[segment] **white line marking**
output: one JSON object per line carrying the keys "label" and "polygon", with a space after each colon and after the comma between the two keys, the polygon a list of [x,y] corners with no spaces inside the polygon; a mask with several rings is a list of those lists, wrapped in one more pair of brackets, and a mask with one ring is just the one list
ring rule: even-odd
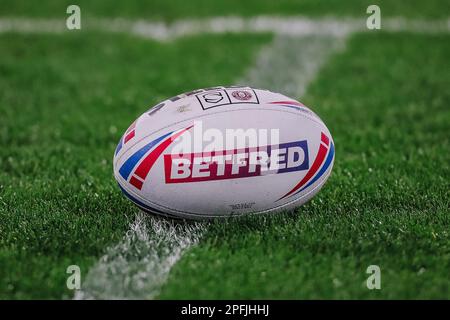
{"label": "white line marking", "polygon": [[306,92],[307,86],[315,77],[321,67],[328,57],[337,51],[342,50],[345,46],[345,38],[341,36],[337,37],[317,35],[300,36],[284,35],[279,35],[275,37],[273,44],[263,49],[256,60],[256,65],[251,68],[243,79],[239,81],[239,84],[245,84],[260,88],[269,89],[275,92],[279,92],[288,96],[299,99]]}
{"label": "white line marking", "polygon": [[74,299],[153,299],[158,295],[161,287],[165,282],[172,267],[189,247],[197,243],[206,225],[198,222],[192,223],[179,222],[153,216],[140,212],[136,214],[135,220],[121,242],[107,249],[105,255],[89,271],[85,279],[82,279],[82,289],[76,292]]}
{"label": "white line marking", "polygon": [[[167,23],[142,20],[130,20],[118,18],[112,19],[103,19],[87,18],[83,20],[83,30],[94,30],[133,34],[145,38],[163,41],[170,40],[189,35],[208,33],[244,32],[257,33],[269,32],[281,35],[293,35],[297,36],[308,35],[327,35],[339,37],[358,31],[369,31],[365,25],[365,19],[345,18],[322,18],[316,19],[294,16],[289,17],[269,16],[259,16],[251,18],[231,17],[216,17],[205,19],[193,19],[179,20],[169,24]],[[64,19],[1,18],[0,19],[0,32],[49,33],[78,32],[66,30]],[[450,19],[442,20],[413,20],[398,18],[384,18],[382,22],[382,30],[393,32],[406,31],[424,33],[450,33]]]}

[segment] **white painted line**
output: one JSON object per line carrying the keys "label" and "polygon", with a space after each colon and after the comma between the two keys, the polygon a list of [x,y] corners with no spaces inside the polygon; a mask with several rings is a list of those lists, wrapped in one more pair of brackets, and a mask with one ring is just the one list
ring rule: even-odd
{"label": "white painted line", "polygon": [[140,212],[136,214],[135,221],[130,225],[130,229],[119,243],[107,249],[103,257],[91,268],[86,276],[82,281],[82,289],[76,292],[74,299],[80,300],[89,299],[152,299],[156,297],[167,278],[172,267],[189,247],[197,243],[206,225],[198,222],[188,223],[173,221]]}
{"label": "white painted line", "polygon": [[257,58],[256,63],[238,83],[282,93],[288,96],[299,99],[303,96],[307,89],[308,84],[314,79],[324,62],[326,62],[329,56],[345,47],[345,38],[341,36],[337,37],[318,35],[297,36],[287,35],[279,35],[275,37],[273,44],[263,49]]}
{"label": "white painted line", "polygon": [[314,20],[306,18],[294,18],[266,17],[262,16],[253,18],[229,17],[218,17],[209,19],[187,20],[183,20],[175,22],[171,25],[157,24],[142,21],[132,24],[132,33],[145,37],[162,40],[177,38],[184,36],[205,33],[217,34],[230,32],[235,33],[249,32],[250,33],[273,33],[285,35],[325,35],[342,36],[363,26],[359,21],[330,19]]}

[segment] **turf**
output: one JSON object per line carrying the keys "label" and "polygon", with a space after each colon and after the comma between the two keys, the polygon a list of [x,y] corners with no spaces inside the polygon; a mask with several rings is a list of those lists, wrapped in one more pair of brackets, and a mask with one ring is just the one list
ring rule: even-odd
{"label": "turf", "polygon": [[80,265],[83,277],[90,266],[99,259],[107,246],[120,240],[126,232],[129,223],[137,209],[122,197],[112,175],[112,157],[117,142],[124,131],[133,120],[152,105],[177,93],[221,83],[229,84],[249,66],[259,48],[272,38],[268,35],[245,35],[201,36],[164,44],[123,36],[92,33],[78,33],[67,35],[29,35],[7,34],[0,36],[0,161],[0,298],[70,298],[74,293],[66,289],[66,268],[72,264]]}
{"label": "turf", "polygon": [[[252,16],[264,14],[269,15],[275,15],[342,16],[367,17],[366,10],[369,5],[376,4],[380,6],[383,17],[442,18],[447,18],[450,13],[450,6],[448,1],[442,0],[430,0],[426,1],[414,0],[405,1],[385,0],[374,1],[370,0],[349,0],[345,1],[335,0],[250,0],[243,1],[239,0],[216,1],[204,0],[192,0],[188,1],[180,0],[161,0],[143,1],[139,0],[117,1],[112,4],[107,0],[79,0],[75,3],[81,7],[82,17],[94,16],[107,17],[126,17],[160,19],[170,21],[177,18],[203,17],[231,15],[246,16]],[[0,9],[0,16],[66,17],[66,7],[74,2],[70,0],[46,0],[37,2],[24,0],[3,0]]]}
{"label": "turf", "polygon": [[[345,51],[331,59],[301,100],[315,110],[329,126],[336,145],[336,157],[334,171],[327,185],[321,193],[296,213],[247,219],[213,224],[204,239],[173,268],[169,280],[160,295],[160,299],[193,298],[215,299],[258,298],[298,299],[329,298],[347,299],[364,298],[417,299],[450,299],[450,241],[449,237],[450,223],[450,145],[449,141],[450,111],[449,73],[450,37],[379,33],[358,35],[351,39]],[[378,265],[381,269],[382,290],[368,290],[366,286],[366,270],[369,265]]]}

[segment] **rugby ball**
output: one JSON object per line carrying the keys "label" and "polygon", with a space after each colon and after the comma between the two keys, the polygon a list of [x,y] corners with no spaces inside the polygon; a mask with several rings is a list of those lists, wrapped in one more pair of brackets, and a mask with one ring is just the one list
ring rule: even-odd
{"label": "rugby ball", "polygon": [[335,151],[333,140],[329,131],[323,122],[315,113],[298,101],[278,93],[248,87],[232,86],[202,89],[182,94],[162,102],[151,108],[132,123],[121,138],[115,151],[113,163],[115,177],[124,195],[144,211],[177,218],[198,219],[276,212],[292,209],[303,204],[315,195],[325,183],[332,170]]}

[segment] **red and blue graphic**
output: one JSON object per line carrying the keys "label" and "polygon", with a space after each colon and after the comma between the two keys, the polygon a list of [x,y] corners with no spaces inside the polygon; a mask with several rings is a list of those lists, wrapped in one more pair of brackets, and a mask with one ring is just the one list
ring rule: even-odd
{"label": "red and blue graphic", "polygon": [[170,132],[152,141],[144,146],[127,159],[119,170],[121,176],[137,189],[141,190],[146,177],[156,161],[168,146],[177,138],[194,126],[191,126],[184,129]]}
{"label": "red and blue graphic", "polygon": [[334,145],[330,140],[322,131],[321,136],[321,143],[316,157],[310,169],[299,183],[281,198],[278,201],[288,197],[292,196],[301,192],[310,186],[320,178],[326,171],[332,162],[334,157]]}
{"label": "red and blue graphic", "polygon": [[119,143],[116,148],[115,155],[119,154],[118,153],[127,142],[131,140],[135,137],[135,131],[136,121],[132,123],[120,140]]}
{"label": "red and blue graphic", "polygon": [[282,106],[287,107],[298,110],[303,110],[302,107],[305,108],[305,106],[301,103],[297,101],[273,101],[275,102],[270,102],[270,104],[274,104]]}

